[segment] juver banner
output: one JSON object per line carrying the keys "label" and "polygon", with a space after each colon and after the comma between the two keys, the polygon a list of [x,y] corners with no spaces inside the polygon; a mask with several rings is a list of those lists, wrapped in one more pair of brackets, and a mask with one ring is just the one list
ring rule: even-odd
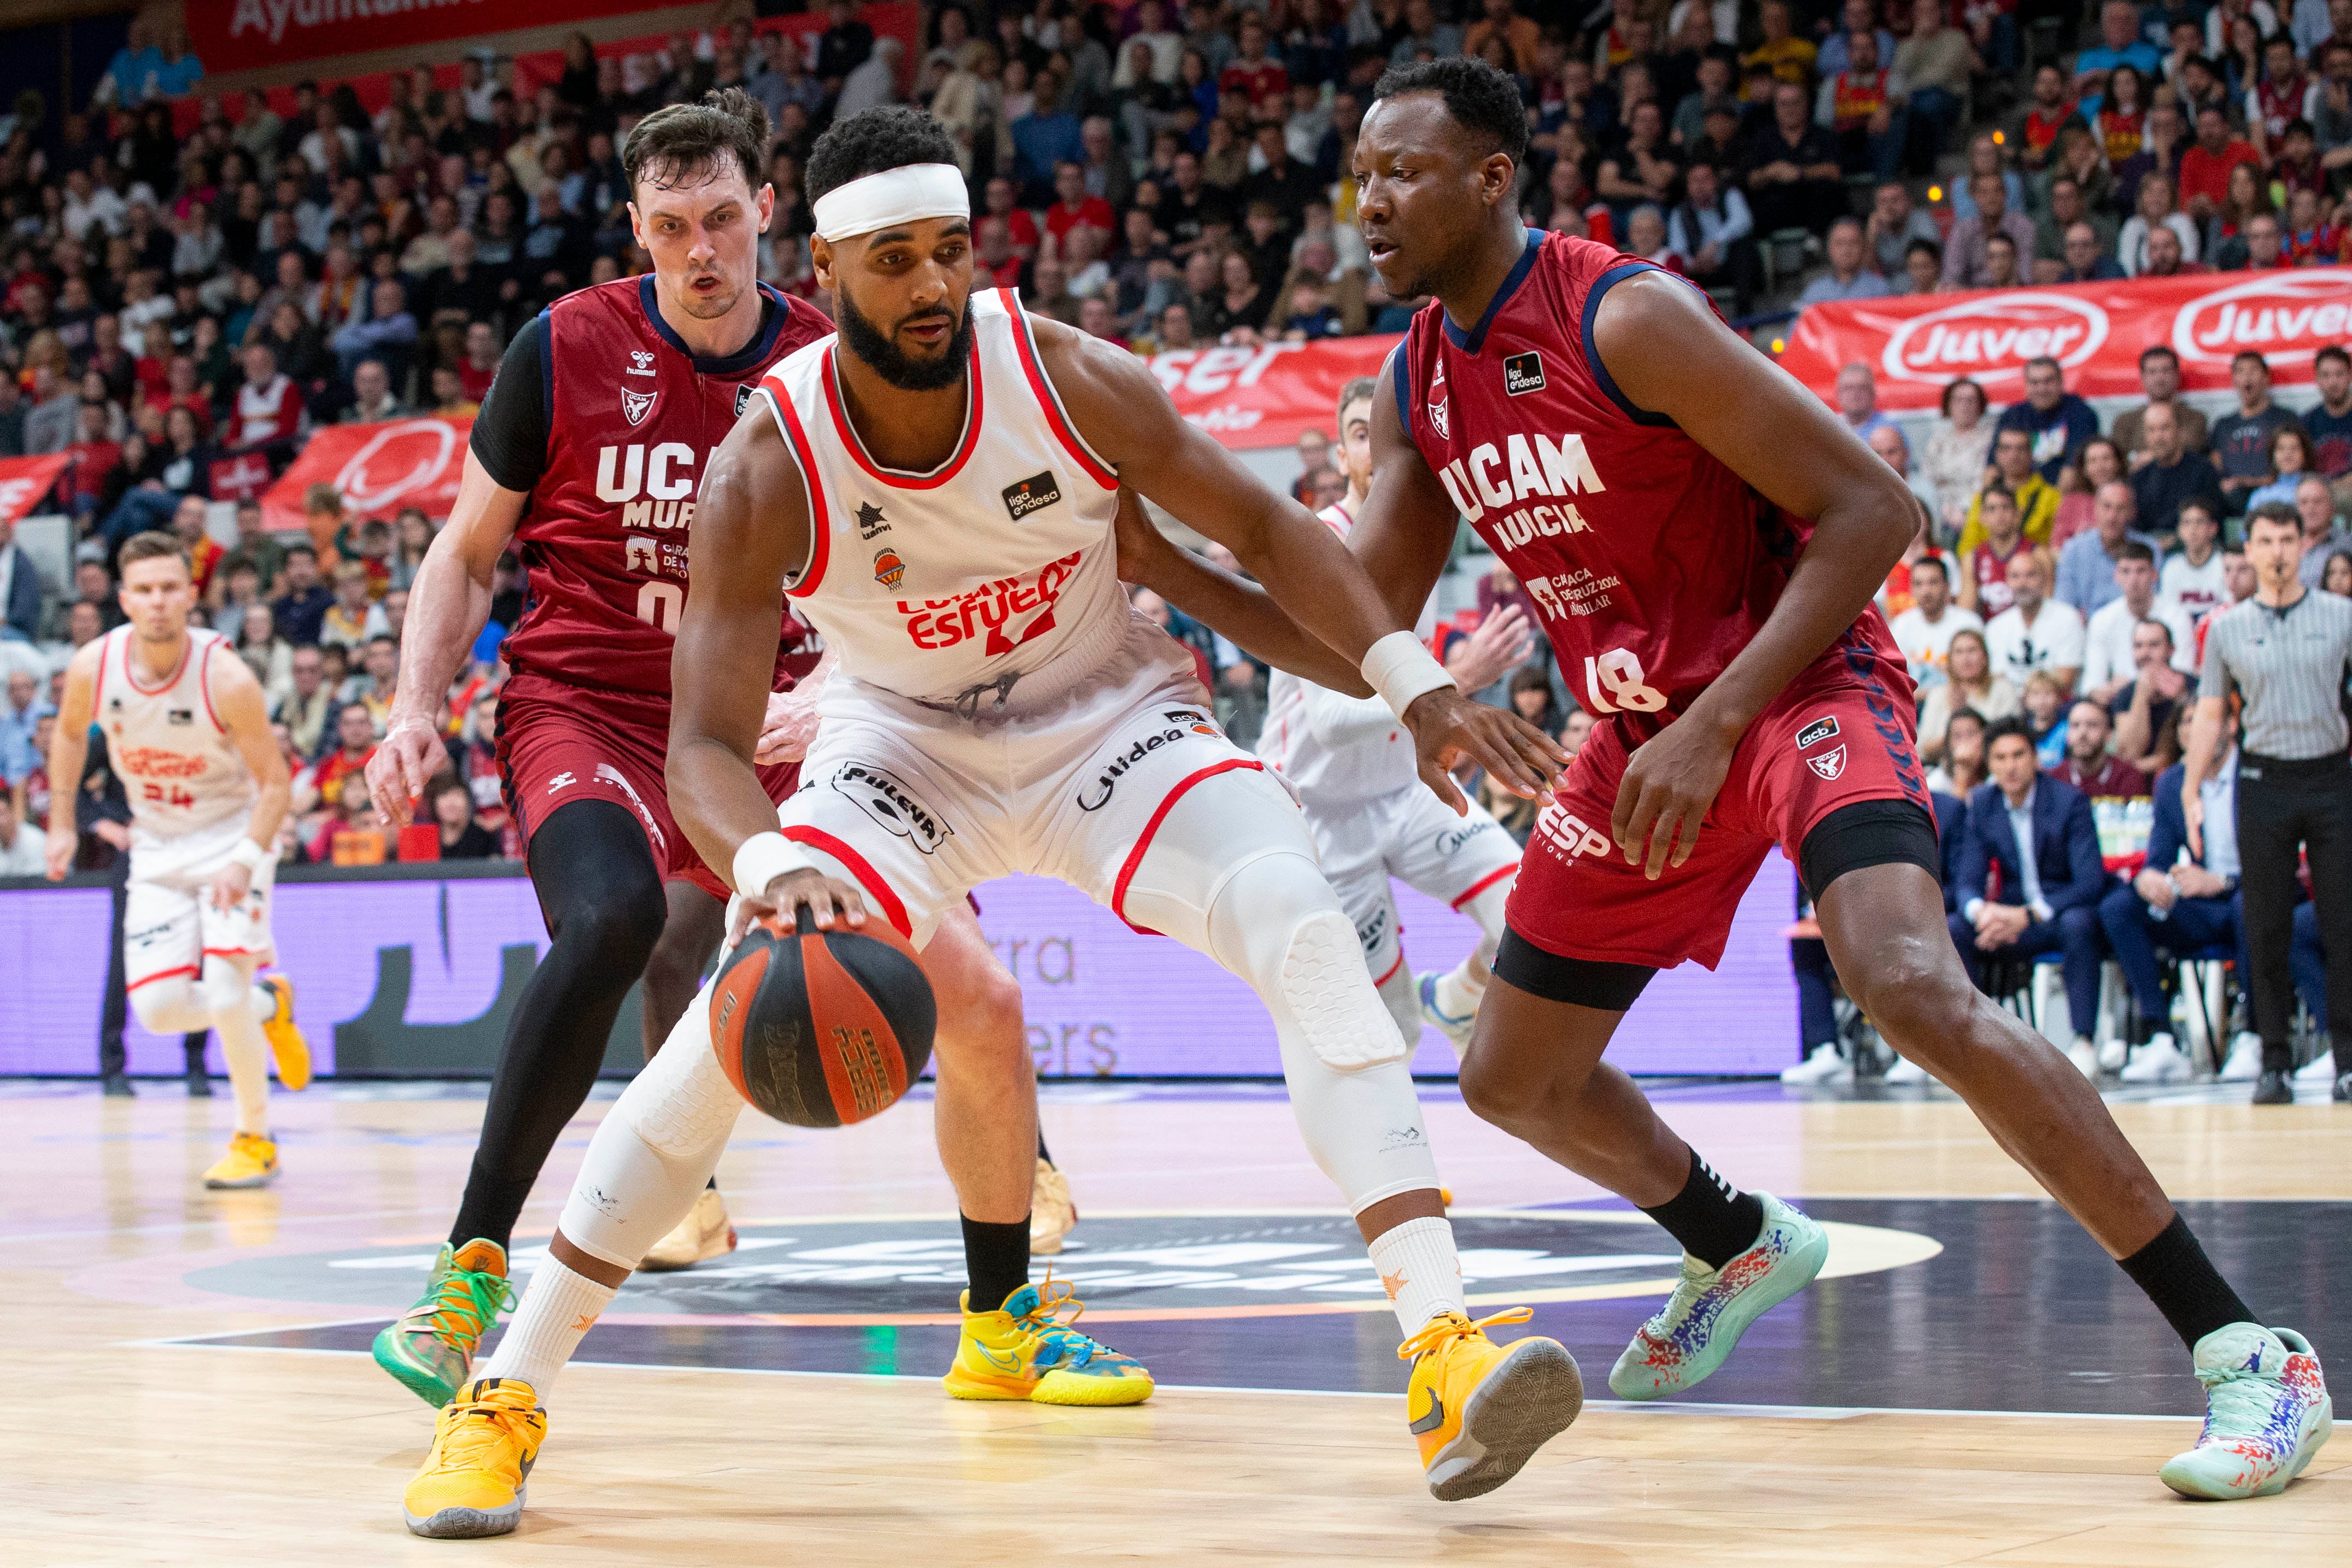
{"label": "juver banner", "polygon": [[417,505],[437,521],[447,516],[457,493],[472,418],[435,416],[383,422],[321,427],[312,435],[297,458],[262,497],[265,526],[274,531],[304,528],[303,494],[311,484],[324,482],[336,488],[350,510],[362,518],[385,516],[403,506]]}
{"label": "juver banner", "polygon": [[1962,376],[1977,381],[1996,405],[2020,399],[2025,363],[2043,355],[2059,361],[2069,390],[2085,396],[2139,395],[2137,360],[2144,349],[2163,343],[2179,354],[2186,389],[2226,388],[2232,357],[2247,350],[2263,353],[2279,384],[2309,383],[2317,350],[2345,342],[2352,321],[2352,268],[2325,268],[2129,280],[2108,283],[1890,298],[1811,306],[1800,315],[1780,363],[1827,400],[1832,397],[1839,367],[1859,360],[1875,371],[1882,409],[1932,409],[1947,384]]}

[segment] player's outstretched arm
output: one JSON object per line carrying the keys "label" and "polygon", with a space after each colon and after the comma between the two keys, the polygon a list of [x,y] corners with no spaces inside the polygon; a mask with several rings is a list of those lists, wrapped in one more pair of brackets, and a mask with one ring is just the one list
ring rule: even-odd
{"label": "player's outstretched arm", "polygon": [[[786,895],[814,905],[820,925],[830,926],[837,906],[854,925],[864,922],[863,902],[854,889],[776,860],[792,853],[778,833],[777,813],[754,769],[775,663],[779,611],[788,576],[804,570],[814,542],[804,485],[799,470],[764,407],[756,405],[712,453],[699,493],[690,546],[691,585],[673,647],[671,722],[664,777],[674,816],[706,863],[741,895],[730,941]],[[753,871],[754,887],[738,854],[755,840],[773,852],[751,857],[774,870]]]}
{"label": "player's outstretched arm", "polygon": [[102,637],[85,645],[69,661],[47,762],[50,787],[50,817],[47,829],[47,876],[52,880],[61,879],[70,870],[78,844],[77,809],[87,756],[88,734],[93,720],[97,673],[106,643]]}
{"label": "player's outstretched arm", "polygon": [[[1031,319],[1046,370],[1084,438],[1118,470],[1121,479],[1202,533],[1226,545],[1293,620],[1360,668],[1375,641],[1409,626],[1412,616],[1391,611],[1347,546],[1301,506],[1264,486],[1212,438],[1182,419],[1146,367],[1134,355],[1041,318]],[[1450,684],[1419,696],[1402,717],[1415,734],[1423,781],[1459,812],[1468,807],[1446,770],[1465,760],[1483,768],[1520,795],[1531,798],[1549,785],[1560,766],[1556,746],[1541,731],[1509,714],[1472,702]]]}
{"label": "player's outstretched arm", "polygon": [[255,867],[278,858],[278,837],[290,805],[290,774],[274,736],[262,688],[242,658],[220,658],[207,668],[208,694],[224,730],[257,781],[258,795],[247,825],[247,840],[254,848],[238,847],[237,856],[213,879],[211,900],[217,907],[229,908],[247,896]]}
{"label": "player's outstretched arm", "polygon": [[1806,389],[1721,322],[1693,287],[1661,272],[1629,278],[1604,295],[1594,323],[1595,342],[1609,374],[1634,407],[1666,416],[1769,500],[1814,522],[1814,532],[1762,629],[1682,716],[1637,750],[1619,791],[1612,834],[1631,862],[1656,878],[1668,864],[1682,865],[1695,847],[1701,820],[1721,787],[1735,747],[1756,715],[1860,616],[1920,526],[1922,510],[1902,479]]}
{"label": "player's outstretched arm", "polygon": [[366,781],[380,818],[395,828],[407,826],[421,788],[446,765],[439,714],[449,687],[488,620],[497,564],[519,528],[529,496],[497,485],[470,447],[464,459],[460,488],[449,519],[429,548],[411,586],[395,698],[387,718],[385,737],[366,766]]}
{"label": "player's outstretched arm", "polygon": [[1370,698],[1372,690],[1357,668],[1296,622],[1262,588],[1220,568],[1168,540],[1150,521],[1139,496],[1122,485],[1117,523],[1119,575],[1123,581],[1151,591],[1229,639],[1255,658],[1318,685],[1356,698]]}

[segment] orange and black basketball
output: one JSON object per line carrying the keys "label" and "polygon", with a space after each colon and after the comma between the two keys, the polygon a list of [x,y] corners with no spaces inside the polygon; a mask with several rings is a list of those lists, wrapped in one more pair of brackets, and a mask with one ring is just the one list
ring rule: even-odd
{"label": "orange and black basketball", "polygon": [[872,918],[863,929],[819,931],[804,907],[793,931],[773,917],[756,922],[723,962],[710,1004],[713,1039],[721,1065],[739,1093],[767,1115],[793,1125],[825,1129],[860,1121],[887,1108],[919,1077],[930,1057],[936,1023],[936,999],[908,942],[886,921]]}

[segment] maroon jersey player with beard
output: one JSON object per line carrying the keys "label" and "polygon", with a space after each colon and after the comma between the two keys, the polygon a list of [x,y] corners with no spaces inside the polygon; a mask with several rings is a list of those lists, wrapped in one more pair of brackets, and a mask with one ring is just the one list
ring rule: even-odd
{"label": "maroon jersey player with beard", "polygon": [[[673,638],[688,590],[688,548],[699,475],[770,366],[834,331],[830,318],[756,281],[757,242],[773,213],[773,188],[750,183],[770,150],[764,113],[734,89],[648,115],[624,147],[633,225],[655,270],[563,296],[516,335],[473,429],[458,498],[413,588],[397,698],[367,778],[385,819],[405,825],[421,787],[446,765],[438,722],[441,700],[485,623],[497,561],[516,546],[528,574],[528,608],[503,649],[512,673],[501,694],[497,750],[505,790],[552,942],[514,1010],[460,1210],[423,1300],[377,1337],[375,1358],[392,1375],[438,1406],[467,1383],[475,1345],[505,1296],[506,1253],[520,1210],[558,1134],[584,1102],[626,991],[644,973],[648,1056],[688,1005],[721,934],[724,890],[674,820],[665,789]],[[992,1303],[1026,1278],[1035,1099],[1016,984],[995,963],[971,915],[959,911],[924,957],[941,1014],[940,1116],[970,1234],[982,1237]],[[818,660],[800,647],[806,630],[782,612],[761,780],[775,801],[790,796],[813,721],[809,701],[781,699]],[[736,1244],[714,1189],[645,1266],[687,1268]]]}
{"label": "maroon jersey player with beard", "polygon": [[[2000,1142],[2116,1258],[2182,1337],[2213,1397],[2200,1444],[2164,1467],[2165,1481],[2190,1496],[2241,1497],[2285,1485],[2326,1437],[2327,1407],[2316,1358],[2298,1334],[2263,1328],[2213,1267],[2090,1086],[2058,1050],[1972,986],[1946,927],[1935,826],[1914,750],[1913,689],[1871,598],[1919,526],[1919,508],[1900,481],[1815,398],[1732,332],[1688,282],[1591,241],[1524,228],[1514,196],[1527,126],[1512,80],[1477,61],[1451,59],[1394,69],[1381,82],[1353,155],[1360,232],[1392,297],[1434,296],[1385,369],[1374,414],[1374,483],[1349,542],[1400,615],[1419,609],[1445,563],[1460,512],[1529,588],[1570,687],[1598,721],[1531,838],[1460,1082],[1473,1110],[1658,1218],[1687,1253],[1678,1289],[1634,1337],[1610,1378],[1622,1398],[1670,1397],[1713,1372],[1757,1315],[1811,1282],[1827,1253],[1821,1226],[1768,1194],[1738,1193],[1663,1123],[1630,1078],[1601,1058],[1622,1018],[1656,969],[1719,957],[1735,906],[1774,844],[1799,868],[1841,980],[1891,1045],[1962,1096]],[[1973,919],[2006,939],[2051,921],[2028,905],[1988,905]]]}

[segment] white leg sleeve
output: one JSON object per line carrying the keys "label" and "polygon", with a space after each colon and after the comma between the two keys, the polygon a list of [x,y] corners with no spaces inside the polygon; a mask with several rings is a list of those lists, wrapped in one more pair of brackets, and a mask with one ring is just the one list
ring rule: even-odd
{"label": "white leg sleeve", "polygon": [[166,1036],[183,1035],[210,1028],[213,1021],[194,976],[175,974],[148,981],[129,990],[131,1005],[142,1028],[152,1034]]}
{"label": "white leg sleeve", "polygon": [[598,1127],[560,1222],[562,1234],[583,1251],[617,1268],[635,1269],[648,1249],[685,1216],[715,1170],[744,1101],[728,1080],[716,1058],[709,1029],[709,984],[705,984],[660,1048]]}
{"label": "white leg sleeve", "polygon": [[237,1131],[257,1134],[266,1133],[270,1053],[255,1003],[268,1001],[252,986],[249,964],[215,954],[203,959],[202,996],[211,1025],[219,1036],[236,1103]]}
{"label": "white leg sleeve", "polygon": [[1160,826],[1127,890],[1129,917],[1204,952],[1254,987],[1275,1022],[1293,1110],[1311,1155],[1341,1191],[1352,1214],[1402,1192],[1436,1188],[1438,1178],[1395,1023],[1375,992],[1353,927],[1318,868],[1305,822],[1279,784],[1260,773],[1236,772],[1205,781],[1179,799]]}

